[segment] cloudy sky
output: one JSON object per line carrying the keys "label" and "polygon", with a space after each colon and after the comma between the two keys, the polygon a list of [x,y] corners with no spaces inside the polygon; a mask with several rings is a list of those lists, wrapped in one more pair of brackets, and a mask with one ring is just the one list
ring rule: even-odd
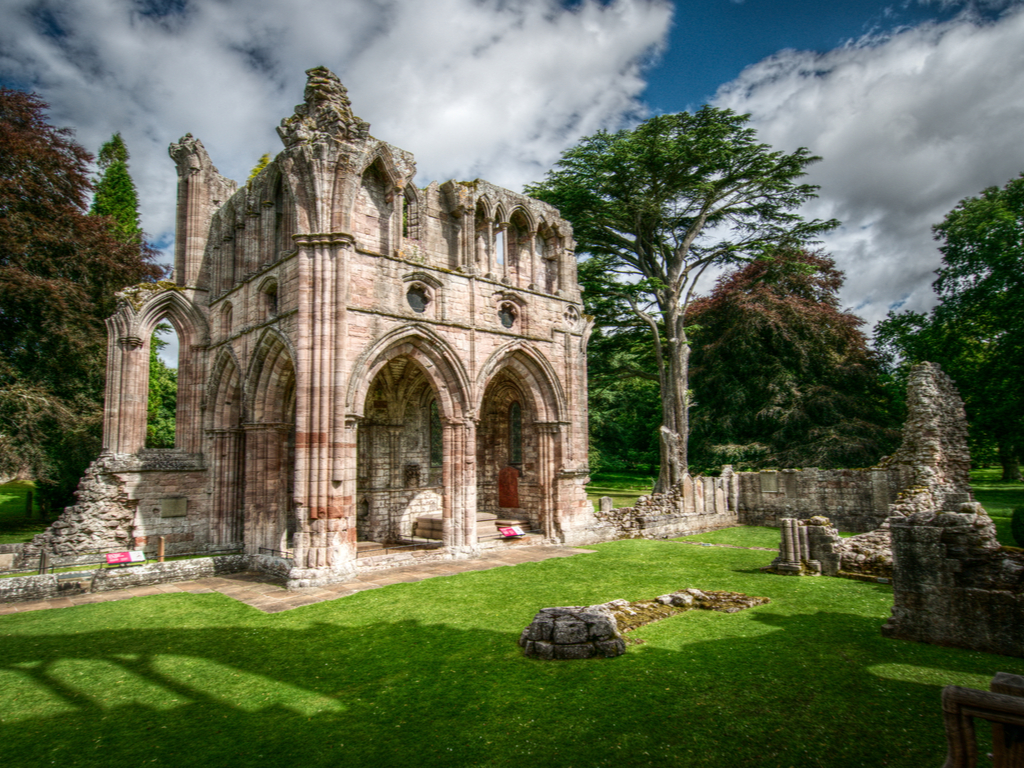
{"label": "cloudy sky", "polygon": [[243,181],[261,154],[282,148],[273,127],[301,100],[305,69],[323,63],[347,84],[356,114],[371,123],[372,134],[416,153],[420,182],[479,176],[514,189],[542,177],[564,149],[597,129],[627,126],[651,114],[697,108],[707,102],[749,113],[763,140],[787,151],[804,145],[825,158],[810,173],[822,192],[806,213],[845,222],[825,243],[848,276],[842,299],[873,325],[892,307],[924,310],[934,302],[930,284],[940,259],[930,230],[959,200],[1024,172],[1024,0],[628,0],[0,0],[0,84],[39,92],[51,105],[52,122],[75,128],[78,140],[94,152],[114,131],[121,131],[132,153],[131,169],[140,192],[144,228],[164,249],[173,242],[175,175],[166,146],[189,131],[202,140],[223,174]]}

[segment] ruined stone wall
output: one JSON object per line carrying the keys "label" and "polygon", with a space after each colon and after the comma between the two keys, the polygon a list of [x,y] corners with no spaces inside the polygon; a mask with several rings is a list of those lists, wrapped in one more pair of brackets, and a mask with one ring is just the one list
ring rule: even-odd
{"label": "ruined stone wall", "polygon": [[843,531],[865,532],[877,528],[889,516],[889,507],[901,488],[901,475],[896,469],[873,468],[862,470],[821,470],[815,469],[748,472],[738,472],[740,520],[743,524],[777,526],[783,518],[807,518],[823,514]]}
{"label": "ruined stone wall", "polygon": [[[243,544],[249,556],[272,550],[294,564],[289,578],[306,586],[344,579],[353,571],[359,537],[400,537],[418,514],[443,512],[445,546],[451,555],[468,556],[477,550],[476,512],[494,505],[495,475],[510,464],[521,464],[520,506],[550,542],[564,539],[593,523],[583,486],[587,470],[586,343],[592,323],[582,313],[571,227],[550,205],[479,180],[415,187],[416,161],[410,153],[370,136],[369,125],[353,114],[346,90],[332,72],[310,69],[303,100],[277,129],[285,148],[258,174],[241,187],[221,176],[199,140],[189,135],[169,148],[178,170],[178,210],[174,281],[125,290],[109,328],[104,452],[118,461],[119,520],[110,519],[108,544],[149,546],[164,535],[171,550]],[[178,449],[195,465],[147,466],[144,447],[149,336],[162,320],[173,322],[180,340]],[[522,461],[511,461],[504,436],[487,422],[513,399],[522,406]],[[430,466],[424,415],[433,398],[439,408],[444,450],[443,466]],[[74,518],[57,539],[100,543],[85,519]]]}
{"label": "ruined stone wall", "polygon": [[584,534],[572,541],[578,544],[626,538],[646,538],[659,539],[698,533],[738,525],[738,515],[735,505],[736,495],[736,476],[727,468],[720,477],[685,476],[682,485],[665,493],[640,497],[633,507],[611,508],[610,504],[601,507],[593,514],[594,522]]}
{"label": "ruined stone wall", "polygon": [[908,416],[899,450],[871,469],[829,470],[808,469],[739,473],[739,518],[744,524],[777,526],[784,517],[805,519],[819,515],[827,517],[842,531],[867,532],[879,528],[889,516],[941,509],[953,510],[971,499],[969,481],[970,459],[967,443],[967,424],[962,401],[951,379],[936,364],[924,363],[914,367],[908,382]]}
{"label": "ruined stone wall", "polygon": [[996,539],[994,522],[976,503],[964,503],[958,512],[919,512],[906,517],[894,517],[890,522],[894,560],[892,616],[882,630],[884,636],[959,647],[1024,658],[1024,554],[1002,550]]}

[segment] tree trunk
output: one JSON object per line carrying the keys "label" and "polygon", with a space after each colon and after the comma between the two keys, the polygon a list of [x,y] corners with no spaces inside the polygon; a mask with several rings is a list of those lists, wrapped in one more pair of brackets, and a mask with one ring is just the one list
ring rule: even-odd
{"label": "tree trunk", "polygon": [[[653,492],[663,493],[680,484],[688,470],[687,442],[688,438],[688,404],[687,399],[689,346],[685,338],[668,339],[664,345],[664,356],[659,373],[660,379],[663,420],[660,430],[660,445],[661,461],[659,477]],[[675,318],[669,317],[665,325],[669,328],[675,327]]]}
{"label": "tree trunk", "polygon": [[1017,453],[1007,440],[1002,439],[997,442],[999,460],[1002,468],[1002,480],[1012,482],[1020,482],[1022,478]]}

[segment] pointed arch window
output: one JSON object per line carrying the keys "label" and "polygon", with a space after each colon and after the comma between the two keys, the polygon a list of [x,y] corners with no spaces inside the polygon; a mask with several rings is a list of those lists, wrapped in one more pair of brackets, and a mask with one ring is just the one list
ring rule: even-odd
{"label": "pointed arch window", "polygon": [[522,422],[521,407],[518,402],[512,402],[509,408],[508,416],[509,438],[509,464],[516,466],[521,465],[523,461],[522,438]]}
{"label": "pointed arch window", "polygon": [[443,462],[443,434],[438,405],[436,400],[432,400],[429,407],[429,435],[430,467],[441,467]]}

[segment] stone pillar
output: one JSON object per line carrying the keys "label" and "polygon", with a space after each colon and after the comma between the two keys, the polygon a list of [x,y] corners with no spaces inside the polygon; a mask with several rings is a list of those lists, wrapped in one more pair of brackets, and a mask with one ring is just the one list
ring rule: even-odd
{"label": "stone pillar", "polygon": [[298,309],[296,341],[296,464],[295,501],[302,528],[296,538],[296,569],[341,568],[355,558],[355,447],[356,423],[345,424],[343,393],[346,384],[347,322],[347,288],[346,253],[354,246],[352,236],[342,233],[293,235],[298,251]]}
{"label": "stone pillar", "polygon": [[147,419],[148,379],[145,374],[148,370],[150,340],[131,336],[121,336],[108,345],[108,350],[113,353],[107,367],[113,375],[108,378],[106,389],[104,444],[104,451],[117,454],[135,453],[145,447]]}
{"label": "stone pillar", "polygon": [[184,353],[179,355],[179,363],[177,381],[178,387],[176,409],[176,448],[191,453],[200,453],[202,449],[202,406],[206,375],[205,367],[207,346],[203,344],[188,344],[188,336],[183,334],[178,337]]}
{"label": "stone pillar", "polygon": [[245,549],[248,554],[258,554],[260,548],[278,549],[283,525],[281,499],[282,475],[287,469],[284,465],[287,452],[286,442],[292,427],[290,423],[267,422],[245,424],[245,495],[244,529]]}
{"label": "stone pillar", "polygon": [[538,287],[538,262],[536,245],[537,231],[532,229],[527,235],[529,243],[529,275],[528,288],[535,291]]}
{"label": "stone pillar", "polygon": [[209,541],[216,546],[226,546],[243,543],[244,470],[244,432],[241,428],[209,430],[211,485],[211,511]]}
{"label": "stone pillar", "polygon": [[499,247],[497,237],[494,238],[495,258],[497,261],[500,257],[500,269],[496,270],[498,278],[502,280],[507,280],[508,276],[509,260],[508,256],[509,252],[508,233],[508,222],[501,222],[496,225],[498,232],[503,234]]}
{"label": "stone pillar", "polygon": [[536,426],[538,434],[538,457],[537,478],[540,494],[540,502],[539,517],[545,540],[554,541],[558,536],[558,522],[556,518],[558,507],[558,492],[555,477],[561,462],[561,424],[557,422],[538,422]]}
{"label": "stone pillar", "polygon": [[[145,340],[133,336],[115,335],[117,331],[108,320],[108,335],[103,440],[102,447],[103,453],[133,453],[144,447],[147,412],[148,383],[141,374],[140,367],[148,369],[149,345]],[[144,385],[140,393],[139,388]]]}

